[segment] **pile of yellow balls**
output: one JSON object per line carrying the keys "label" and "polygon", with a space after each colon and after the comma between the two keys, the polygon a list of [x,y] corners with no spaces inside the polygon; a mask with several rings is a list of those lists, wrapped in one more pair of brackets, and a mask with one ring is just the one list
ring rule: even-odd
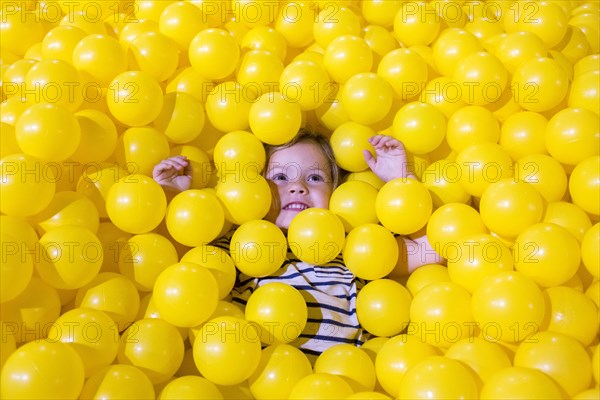
{"label": "pile of yellow balls", "polygon": [[[0,397],[8,399],[289,399],[552,398],[595,399],[599,398],[600,252],[600,6],[598,1],[402,0],[1,0],[0,5],[1,75],[0,224],[2,262],[0,271],[1,369]],[[297,290],[287,285],[267,285],[253,293],[244,311],[229,301],[238,270],[257,278],[275,272],[289,248],[302,261],[321,264],[341,255],[351,272],[368,282],[356,298],[358,321],[372,336],[362,347],[338,344],[322,353],[313,363],[291,343],[306,324],[306,303]],[[303,127],[327,130],[338,163],[350,175],[333,193],[329,210],[314,209],[298,214],[287,234],[262,219],[272,206],[269,185],[261,174],[265,164],[264,144],[282,144]],[[382,182],[368,169],[361,152],[372,148],[367,139],[380,132],[402,140],[410,157],[406,169],[419,178]],[[192,189],[170,197],[152,178],[152,166],[172,155],[186,155],[193,168]],[[424,237],[447,264],[429,263],[415,270],[405,260],[419,249],[407,247],[398,236]],[[209,243],[235,228],[229,252]]]}

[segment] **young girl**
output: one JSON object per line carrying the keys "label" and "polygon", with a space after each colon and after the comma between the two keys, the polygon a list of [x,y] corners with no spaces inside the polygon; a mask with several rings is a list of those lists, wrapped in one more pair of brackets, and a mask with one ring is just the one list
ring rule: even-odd
{"label": "young girl", "polygon": [[[260,278],[249,277],[240,273],[236,286],[232,292],[232,301],[244,307],[252,292],[259,286],[273,282],[284,282],[298,289],[303,295],[308,307],[308,322],[298,339],[290,343],[299,348],[312,359],[331,346],[341,343],[348,343],[360,346],[367,338],[360,326],[356,312],[356,295],[362,284],[344,265],[341,255],[325,265],[316,266],[300,261],[289,251],[283,266],[271,276]],[[278,146],[267,145],[265,149],[267,162],[264,173],[267,180],[273,184],[273,209],[265,218],[285,231],[294,217],[301,211],[313,207],[327,209],[332,192],[341,183],[342,171],[337,165],[328,138],[305,131],[300,131],[298,135],[288,143]],[[389,136],[378,135],[368,139],[375,151],[375,156],[365,149],[364,156],[369,167],[384,183],[396,178],[416,178],[407,172],[405,151],[401,142]],[[160,184],[173,190],[187,190],[191,181],[187,160],[180,155],[163,161],[154,168],[153,177]],[[409,254],[408,264],[410,270],[424,264],[441,260],[427,260],[420,254]],[[419,239],[420,243],[414,243],[410,238],[403,238],[411,248],[426,249],[427,254],[434,254],[424,237]],[[230,234],[212,243],[228,251]]]}

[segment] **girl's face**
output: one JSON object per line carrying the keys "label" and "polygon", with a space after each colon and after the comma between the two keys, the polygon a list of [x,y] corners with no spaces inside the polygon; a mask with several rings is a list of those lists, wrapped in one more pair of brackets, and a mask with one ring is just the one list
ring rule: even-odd
{"label": "girl's face", "polygon": [[287,229],[291,221],[299,212],[308,208],[314,207],[327,209],[329,205],[329,200],[333,190],[333,180],[331,175],[329,161],[319,145],[311,142],[300,142],[288,148],[278,150],[272,154],[268,163],[266,177],[273,185],[276,191],[274,198],[274,211],[266,218],[281,228]]}

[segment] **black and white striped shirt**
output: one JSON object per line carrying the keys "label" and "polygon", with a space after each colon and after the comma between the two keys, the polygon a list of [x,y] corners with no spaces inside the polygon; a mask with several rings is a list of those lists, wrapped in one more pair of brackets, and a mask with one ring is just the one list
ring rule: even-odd
{"label": "black and white striped shirt", "polygon": [[[341,255],[334,260],[324,265],[316,266],[297,259],[292,252],[288,251],[287,257],[282,266],[274,273],[269,276],[260,278],[250,277],[242,273],[238,273],[238,279],[232,293],[232,302],[244,309],[249,298],[255,289],[268,283],[277,282],[285,283],[297,289],[305,299],[308,311],[307,323],[300,336],[288,344],[299,347],[311,360],[330,347],[343,343],[359,346],[363,344],[367,335],[360,326],[356,311],[356,298],[358,291],[365,283],[358,279],[344,266]],[[216,240],[213,244],[229,252],[230,234]]]}

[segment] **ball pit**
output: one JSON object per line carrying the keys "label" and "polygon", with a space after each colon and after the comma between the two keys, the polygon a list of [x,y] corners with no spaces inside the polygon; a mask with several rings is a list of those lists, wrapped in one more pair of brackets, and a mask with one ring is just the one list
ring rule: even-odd
{"label": "ball pit", "polygon": [[[600,243],[600,34],[598,1],[326,0],[98,0],[52,1],[31,0],[0,2],[1,192],[0,397],[8,399],[59,398],[153,399],[458,398],[595,398],[599,397]],[[230,301],[238,270],[250,276],[267,276],[280,266],[287,244],[297,259],[318,265],[342,256],[350,271],[367,281],[356,297],[358,320],[372,335],[361,348],[340,343],[312,359],[288,343],[291,329],[265,334],[264,326],[307,323],[306,298],[282,283],[255,292],[244,312]],[[339,165],[351,174],[332,194],[329,210],[308,209],[292,221],[287,235],[264,218],[272,207],[269,183],[261,174],[266,162],[263,144],[278,145],[290,140],[301,127],[325,127]],[[382,182],[368,169],[362,151],[374,151],[367,139],[374,134],[390,135],[403,142],[408,154],[407,170],[419,178]],[[175,195],[152,180],[152,166],[172,155],[185,155],[191,161],[192,189]],[[396,234],[426,240],[446,262],[423,266],[409,273],[402,265],[415,248],[401,246]],[[231,252],[208,244],[234,228]]]}

